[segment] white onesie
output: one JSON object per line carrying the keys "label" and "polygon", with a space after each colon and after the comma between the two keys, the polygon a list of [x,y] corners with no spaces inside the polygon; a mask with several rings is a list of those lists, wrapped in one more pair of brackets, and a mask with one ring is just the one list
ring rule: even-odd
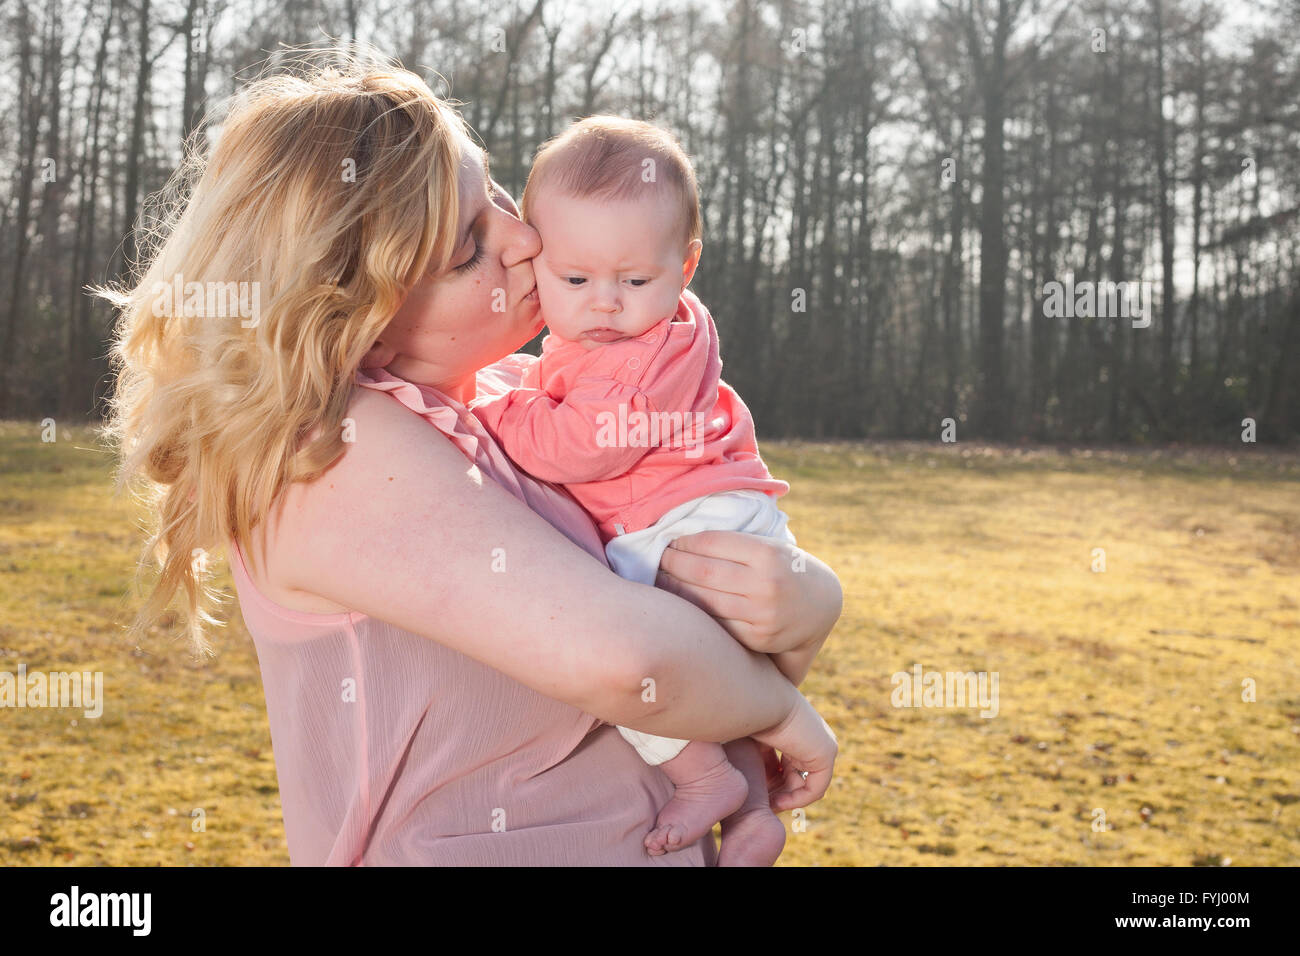
{"label": "white onesie", "polygon": [[[710,494],[686,502],[668,511],[654,524],[644,529],[617,536],[608,542],[605,550],[612,569],[623,578],[654,586],[663,552],[678,537],[711,530],[737,531],[783,539],[795,545],[795,538],[787,527],[788,517],[776,504],[776,499],[765,493],[752,490],[736,490]],[[647,764],[657,765],[675,757],[690,741],[656,736],[619,726],[619,731],[636,749]]]}

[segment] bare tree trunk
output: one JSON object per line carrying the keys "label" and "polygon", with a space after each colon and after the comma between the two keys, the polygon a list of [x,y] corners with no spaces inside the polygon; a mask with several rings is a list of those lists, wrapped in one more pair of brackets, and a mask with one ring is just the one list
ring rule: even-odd
{"label": "bare tree trunk", "polygon": [[595,77],[604,58],[607,54],[616,36],[616,25],[618,14],[617,9],[610,17],[602,33],[600,44],[593,53],[584,74],[584,91],[581,110],[581,116],[591,115],[595,109],[595,100],[600,88],[595,82]]}
{"label": "bare tree trunk", "polygon": [[148,93],[151,75],[151,61],[149,55],[149,26],[150,0],[141,0],[137,28],[138,57],[130,149],[127,159],[126,178],[123,202],[126,227],[128,231],[123,241],[121,275],[128,275],[134,266],[138,251],[135,223],[138,210],[145,131],[147,120]]}
{"label": "bare tree trunk", "polygon": [[[1044,227],[1036,248],[1037,256],[1034,267],[1038,290],[1055,278],[1055,259],[1059,228],[1057,205],[1059,116],[1057,110],[1055,79],[1049,76],[1043,117],[1046,131],[1047,173],[1043,203]],[[1044,440],[1048,433],[1047,411],[1052,379],[1052,368],[1056,337],[1054,325],[1046,316],[1041,297],[1036,303],[1031,321],[1031,389],[1030,398],[1032,433],[1037,440]]]}
{"label": "bare tree trunk", "polygon": [[1206,92],[1204,46],[1204,22],[1199,25],[1197,49],[1197,68],[1195,142],[1192,176],[1193,182],[1193,223],[1192,228],[1193,274],[1188,313],[1190,341],[1189,372],[1188,383],[1191,392],[1190,405],[1199,421],[1203,418],[1199,392],[1200,347],[1200,273],[1201,269],[1205,142],[1205,122]]}
{"label": "bare tree trunk", "polygon": [[71,163],[65,161],[62,139],[64,118],[62,89],[63,85],[63,12],[60,8],[60,0],[50,0],[47,4],[47,36],[44,56],[48,63],[48,113],[45,150],[42,159],[41,179],[44,185],[39,216],[40,258],[44,266],[41,285],[49,290],[54,315],[67,315],[62,300],[65,288],[54,279],[65,260],[62,252],[59,227],[60,215],[72,175]]}
{"label": "bare tree trunk", "polygon": [[182,109],[181,139],[182,148],[201,122],[204,105],[207,67],[209,60],[207,45],[211,28],[208,18],[207,0],[186,0],[187,4],[182,30],[186,45],[184,69],[184,89]]}
{"label": "bare tree trunk", "polygon": [[973,9],[968,8],[965,23],[969,45],[983,99],[983,166],[980,223],[979,372],[979,414],[977,418],[980,433],[994,439],[1004,438],[1008,431],[1003,345],[1005,313],[1007,260],[1004,217],[1005,157],[1004,123],[1007,103],[1007,44],[1022,5],[1020,0],[997,0],[996,16],[988,51],[984,50],[983,26]]}
{"label": "bare tree trunk", "polygon": [[505,111],[508,96],[513,86],[517,81],[514,76],[516,64],[524,41],[532,26],[540,17],[544,0],[537,0],[532,9],[524,19],[507,31],[506,44],[506,59],[501,87],[498,91],[495,105],[480,131],[489,154],[493,151],[497,125]]}
{"label": "bare tree trunk", "polygon": [[29,232],[31,225],[37,146],[41,104],[45,88],[33,91],[34,54],[32,47],[32,24],[27,2],[20,0],[14,22],[18,39],[19,62],[18,117],[22,136],[19,156],[17,208],[14,221],[15,243],[12,279],[5,315],[3,344],[0,359],[0,415],[10,414],[17,326],[26,306],[27,281],[27,259],[30,246]]}
{"label": "bare tree trunk", "polygon": [[555,119],[554,114],[554,104],[557,79],[556,58],[556,50],[562,25],[547,28],[543,21],[543,28],[547,43],[546,69],[543,87],[541,135],[542,140],[550,139],[554,134]]}
{"label": "bare tree trunk", "polygon": [[83,290],[92,281],[98,205],[98,191],[101,162],[100,147],[104,93],[106,85],[105,68],[110,38],[113,32],[116,0],[111,0],[96,56],[92,82],[93,98],[87,129],[88,142],[83,143],[81,188],[78,204],[78,230],[74,244],[71,337],[63,391],[65,411],[84,411],[93,405],[97,386],[96,362],[90,348],[96,340],[90,333],[90,318],[97,305]]}
{"label": "bare tree trunk", "polygon": [[1165,88],[1163,0],[1152,0],[1156,50],[1155,157],[1158,176],[1158,210],[1162,265],[1162,292],[1160,346],[1160,374],[1161,392],[1166,408],[1166,421],[1176,408],[1173,402],[1173,349],[1176,308],[1173,273],[1174,265],[1174,248],[1172,198],[1170,194],[1171,180],[1166,143],[1166,122],[1163,112]]}

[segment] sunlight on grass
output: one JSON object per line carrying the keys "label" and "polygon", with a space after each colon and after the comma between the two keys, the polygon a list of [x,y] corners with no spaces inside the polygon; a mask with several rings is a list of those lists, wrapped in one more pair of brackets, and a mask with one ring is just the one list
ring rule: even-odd
{"label": "sunlight on grass", "polygon": [[[763,451],[773,472],[793,484],[784,504],[801,545],[836,567],[845,588],[845,615],[803,687],[842,742],[835,783],[788,840],[781,865],[1165,865],[1272,865],[1300,863],[1300,455],[1268,451],[1092,452],[909,443],[823,444],[766,442]],[[158,631],[137,648],[122,638],[140,537],[134,505],[111,495],[111,461],[88,429],[59,429],[57,443],[43,443],[37,423],[0,423],[0,670],[103,670],[107,703],[99,720],[68,709],[4,709],[0,757],[0,862],[7,864],[288,864],[258,664],[224,573],[229,626],[214,636],[217,659],[197,667],[176,635]],[[1001,680],[998,716],[981,719],[977,709],[895,709],[890,676],[919,664],[927,671],[997,671]],[[1245,680],[1255,682],[1257,702],[1242,701]],[[1105,551],[1105,572],[1092,571],[1096,547]]]}

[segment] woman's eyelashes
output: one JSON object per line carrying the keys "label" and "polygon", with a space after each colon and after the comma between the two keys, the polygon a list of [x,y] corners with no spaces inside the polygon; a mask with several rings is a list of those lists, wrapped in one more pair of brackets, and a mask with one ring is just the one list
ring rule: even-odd
{"label": "woman's eyelashes", "polygon": [[471,231],[471,237],[475,245],[474,251],[468,260],[456,267],[456,272],[470,272],[483,260],[484,252],[482,217],[475,221]]}
{"label": "woman's eyelashes", "polygon": [[476,240],[475,249],[469,260],[456,267],[457,272],[467,272],[476,267],[483,257],[483,248],[481,243]]}

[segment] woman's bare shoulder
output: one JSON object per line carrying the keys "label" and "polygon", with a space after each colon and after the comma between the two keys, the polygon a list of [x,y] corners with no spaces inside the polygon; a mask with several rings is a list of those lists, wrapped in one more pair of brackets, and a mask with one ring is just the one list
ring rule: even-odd
{"label": "woman's bare shoulder", "polygon": [[266,597],[289,609],[311,613],[338,613],[348,609],[303,587],[311,576],[304,571],[310,568],[324,546],[343,528],[358,529],[354,505],[358,499],[370,500],[383,495],[387,481],[385,449],[400,449],[411,441],[444,446],[457,458],[448,457],[449,464],[464,460],[436,428],[387,395],[367,388],[357,388],[350,402],[345,422],[348,433],[343,453],[324,474],[309,482],[296,482],[282,493],[268,521],[253,532],[253,544],[265,561],[249,569],[250,577]]}

